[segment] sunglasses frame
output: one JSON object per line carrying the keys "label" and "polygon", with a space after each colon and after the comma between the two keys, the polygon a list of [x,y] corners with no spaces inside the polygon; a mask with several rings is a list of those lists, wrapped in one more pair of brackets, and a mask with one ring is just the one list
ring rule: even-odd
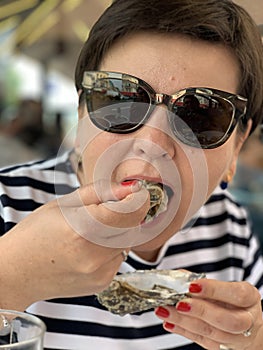
{"label": "sunglasses frame", "polygon": [[137,85],[143,89],[147,94],[149,98],[149,107],[141,121],[131,128],[123,130],[111,130],[106,128],[102,128],[100,124],[90,117],[93,123],[99,128],[105,131],[113,133],[124,134],[132,133],[142,127],[149,118],[155,106],[163,104],[166,105],[167,109],[174,114],[173,108],[176,101],[183,96],[190,94],[196,94],[203,97],[211,99],[211,97],[222,99],[230,105],[232,109],[232,114],[229,126],[224,135],[217,141],[208,145],[192,142],[184,137],[176,128],[176,126],[169,120],[174,135],[182,142],[192,147],[206,149],[211,149],[216,148],[225,143],[232,133],[238,123],[242,119],[245,124],[247,121],[246,115],[247,99],[237,94],[211,88],[203,87],[191,87],[180,90],[170,95],[156,92],[147,82],[134,76],[119,72],[99,71],[84,71],[83,80],[82,84],[88,112],[93,113],[94,112],[90,96],[94,88],[95,82],[105,79],[115,79],[132,83]]}

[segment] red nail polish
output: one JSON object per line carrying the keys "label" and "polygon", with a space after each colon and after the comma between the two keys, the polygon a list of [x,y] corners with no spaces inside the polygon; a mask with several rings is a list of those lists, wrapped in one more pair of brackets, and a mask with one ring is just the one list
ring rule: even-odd
{"label": "red nail polish", "polygon": [[164,317],[162,318],[167,318],[170,314],[168,310],[163,307],[158,307],[155,312],[157,316]]}
{"label": "red nail polish", "polygon": [[129,181],[124,181],[120,183],[124,186],[131,186],[136,184],[137,180],[127,180]]}
{"label": "red nail polish", "polygon": [[165,322],[164,325],[165,328],[169,330],[172,330],[174,328],[174,324],[167,322]]}
{"label": "red nail polish", "polygon": [[181,302],[177,303],[176,308],[178,311],[189,312],[191,310],[191,306],[190,304],[186,302],[180,301]]}
{"label": "red nail polish", "polygon": [[189,287],[189,292],[192,293],[200,293],[202,290],[202,286],[200,284],[196,283],[191,283]]}

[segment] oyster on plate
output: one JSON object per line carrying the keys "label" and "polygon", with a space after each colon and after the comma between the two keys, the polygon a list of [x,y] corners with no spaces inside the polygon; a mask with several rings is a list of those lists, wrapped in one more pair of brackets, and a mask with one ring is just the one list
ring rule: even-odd
{"label": "oyster on plate", "polygon": [[161,183],[150,182],[146,180],[142,180],[142,185],[149,191],[150,197],[150,208],[145,218],[146,223],[151,221],[161,213],[165,211],[166,211],[168,202],[168,197],[166,189],[165,189]]}
{"label": "oyster on plate", "polygon": [[178,301],[186,297],[189,290],[190,283],[196,279],[205,278],[205,274],[198,274],[181,270],[140,270],[115,276],[109,287],[97,295],[98,301],[111,312],[123,316],[130,313],[139,312],[160,306],[173,305]]}

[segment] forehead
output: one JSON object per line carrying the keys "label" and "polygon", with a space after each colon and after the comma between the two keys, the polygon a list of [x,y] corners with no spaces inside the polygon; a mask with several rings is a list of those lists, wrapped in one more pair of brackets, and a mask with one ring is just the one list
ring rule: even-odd
{"label": "forehead", "polygon": [[107,53],[102,62],[100,68],[101,70],[116,71],[133,75],[144,80],[152,86],[157,92],[170,93],[183,88],[191,86],[199,86],[210,87],[235,93],[238,87],[240,71],[238,61],[230,49],[219,43],[212,43],[193,39],[187,36],[171,34],[138,33],[130,36],[115,43]]}

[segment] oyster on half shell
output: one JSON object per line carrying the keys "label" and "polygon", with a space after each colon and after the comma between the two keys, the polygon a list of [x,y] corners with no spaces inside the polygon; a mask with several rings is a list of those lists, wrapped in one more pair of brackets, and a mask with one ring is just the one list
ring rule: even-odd
{"label": "oyster on half shell", "polygon": [[142,185],[149,191],[150,197],[150,208],[145,218],[146,223],[151,221],[161,213],[167,210],[168,198],[167,192],[161,183],[150,182],[146,180],[142,180]]}
{"label": "oyster on half shell", "polygon": [[115,276],[108,288],[97,295],[98,301],[111,312],[123,316],[130,313],[139,312],[160,306],[169,305],[173,305],[178,301],[186,297],[189,290],[190,283],[196,279],[205,278],[205,274],[198,274],[181,270],[153,270],[140,270]]}

